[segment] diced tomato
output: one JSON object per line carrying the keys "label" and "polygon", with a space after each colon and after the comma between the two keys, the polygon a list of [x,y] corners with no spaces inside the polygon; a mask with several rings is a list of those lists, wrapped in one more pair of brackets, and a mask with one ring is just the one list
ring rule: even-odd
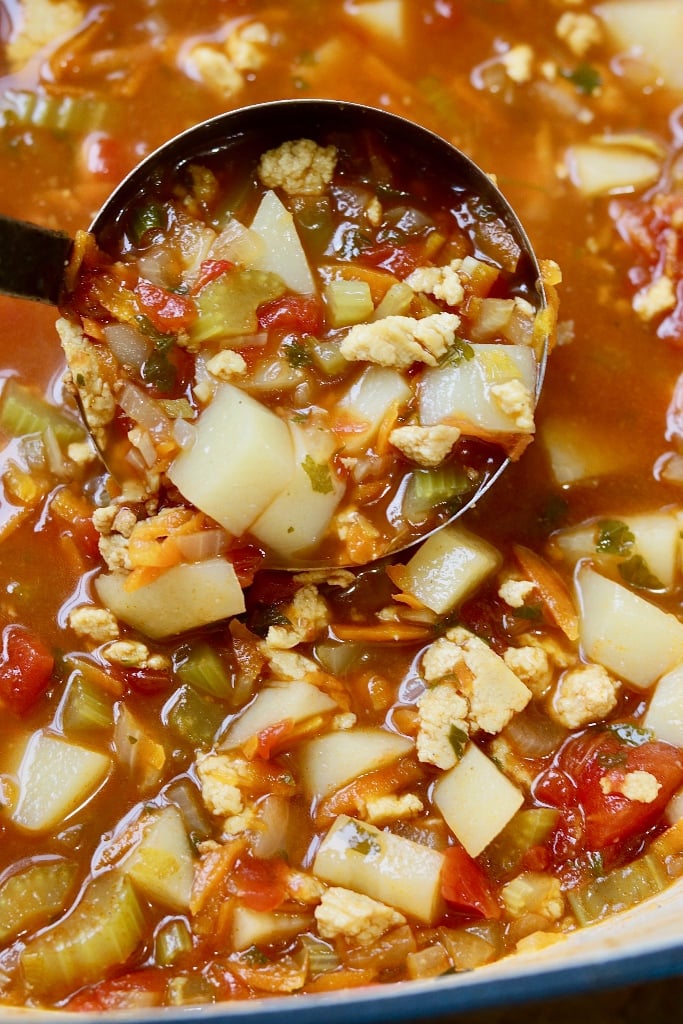
{"label": "diced tomato", "polygon": [[101,131],[90,132],[84,139],[81,148],[82,165],[87,172],[95,178],[109,182],[116,182],[122,179],[135,161],[132,154],[121,140]]}
{"label": "diced tomato", "polygon": [[169,674],[161,670],[146,668],[131,668],[121,668],[120,674],[127,688],[142,694],[149,694],[162,693],[170,687],[171,683]]}
{"label": "diced tomato", "polygon": [[488,919],[498,919],[501,914],[501,909],[493,893],[490,882],[481,866],[461,847],[453,847],[447,849],[444,854],[444,862],[441,879],[441,893],[446,902],[459,910],[478,914]]}
{"label": "diced tomato", "polygon": [[54,666],[54,658],[40,639],[21,626],[15,624],[6,626],[3,632],[3,647],[0,662],[0,698],[14,713],[23,714],[30,710],[47,688],[50,682]]}
{"label": "diced tomato", "polygon": [[197,310],[194,302],[190,298],[169,291],[144,279],[139,279],[135,289],[140,307],[155,329],[163,333],[176,333],[188,327],[197,316]]}
{"label": "diced tomato", "polygon": [[286,295],[280,298],[269,301],[260,305],[257,312],[260,330],[279,329],[293,329],[303,333],[314,334],[320,329],[322,322],[322,307],[320,302],[316,297],[297,295]]}
{"label": "diced tomato", "polygon": [[265,557],[264,552],[257,546],[253,544],[245,544],[231,548],[228,553],[228,557],[233,566],[239,582],[242,588],[250,586]]}
{"label": "diced tomato", "polygon": [[403,279],[411,274],[423,259],[421,244],[400,246],[388,244],[380,244],[364,249],[359,257],[359,261],[383,268],[392,272],[398,279]]}
{"label": "diced tomato", "polygon": [[78,516],[72,522],[69,528],[80,551],[89,559],[96,559],[99,555],[99,535],[94,526],[91,518]]}
{"label": "diced tomato", "polygon": [[257,734],[257,742],[255,748],[255,756],[265,760],[269,760],[275,750],[284,741],[292,734],[294,723],[292,719],[284,719],[265,728]]}
{"label": "diced tomato", "polygon": [[[646,733],[629,723],[620,723],[607,727],[593,727],[568,740],[559,752],[554,767],[541,777],[535,789],[535,795],[553,805],[567,808],[574,802],[583,813],[585,846],[589,849],[598,850],[646,831],[656,823],[673,794],[683,784],[683,751],[666,743],[648,738]],[[654,800],[647,802],[628,798],[618,790],[625,777],[632,772],[646,772],[657,780],[660,788]],[[561,782],[563,773],[569,782]],[[610,792],[607,783],[615,790]]]}
{"label": "diced tomato", "polygon": [[207,284],[221,276],[234,267],[234,264],[227,260],[219,259],[206,259],[200,265],[200,272],[192,290],[193,295],[199,293]]}
{"label": "diced tomato", "polygon": [[167,973],[154,967],[131,972],[120,977],[103,981],[78,993],[70,999],[65,1008],[70,1011],[94,1013],[117,1009],[137,1009],[160,1005],[168,979]]}
{"label": "diced tomato", "polygon": [[266,860],[246,855],[238,861],[233,875],[238,895],[247,906],[256,911],[271,911],[278,907],[284,900],[286,893],[287,865],[280,858]]}

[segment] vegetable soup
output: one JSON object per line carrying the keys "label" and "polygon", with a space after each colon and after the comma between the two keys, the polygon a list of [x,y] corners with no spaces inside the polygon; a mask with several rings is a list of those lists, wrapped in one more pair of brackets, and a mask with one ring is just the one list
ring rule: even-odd
{"label": "vegetable soup", "polygon": [[[11,0],[0,9],[0,203],[3,213],[73,233],[72,292],[61,310],[0,298],[0,543],[0,1004],[88,1011],[207,1004],[438,978],[546,946],[666,889],[683,871],[683,616],[681,612],[683,252],[683,80],[676,43],[683,34],[683,0],[287,0],[129,0]],[[85,230],[108,193],[138,161],[177,132],[231,108],[289,97],[335,98],[391,110],[449,139],[498,180],[540,253],[549,306],[517,274],[514,247],[486,208],[450,192],[374,135],[300,133],[232,161],[218,153],[173,169],[97,248]],[[424,526],[445,521],[507,454],[514,458],[503,477],[463,516],[409,550],[390,554]],[[539,406],[534,408],[541,339],[553,329],[555,286],[560,298],[556,337]],[[244,443],[197,461],[214,416]],[[113,473],[104,468],[78,416],[77,392]],[[473,394],[490,421],[467,412]]]}

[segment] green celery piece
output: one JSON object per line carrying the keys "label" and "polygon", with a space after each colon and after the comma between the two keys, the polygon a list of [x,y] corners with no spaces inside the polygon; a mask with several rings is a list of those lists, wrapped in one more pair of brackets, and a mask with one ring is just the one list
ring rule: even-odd
{"label": "green celery piece", "polygon": [[315,655],[325,671],[336,677],[344,676],[359,664],[365,650],[363,646],[354,642],[339,641],[329,638],[325,638],[318,642],[314,648]]}
{"label": "green celery piece", "polygon": [[207,644],[195,644],[187,650],[186,655],[176,669],[176,674],[182,682],[220,699],[229,699],[232,695],[232,679],[219,654]]}
{"label": "green celery piece", "polygon": [[340,348],[340,344],[337,340],[327,342],[316,342],[311,349],[311,358],[316,368],[329,377],[342,376],[349,368],[349,363],[342,354]]}
{"label": "green celery piece", "polygon": [[144,940],[145,922],[142,908],[132,884],[125,876],[114,870],[99,876],[90,882],[82,899],[71,913],[26,943],[19,957],[25,983],[33,997],[57,999],[80,987],[102,979],[115,967],[124,965]]}
{"label": "green celery piece", "polygon": [[583,883],[567,893],[567,899],[580,925],[584,926],[597,921],[615,912],[632,907],[649,897],[667,888],[671,881],[662,862],[653,852],[642,856],[627,866],[614,869],[606,875]]}
{"label": "green celery piece", "polygon": [[159,930],[155,936],[154,959],[159,966],[170,966],[178,962],[184,955],[192,952],[193,947],[192,936],[185,920],[178,918],[167,921]]}
{"label": "green celery piece", "polygon": [[121,111],[120,103],[110,97],[81,95],[52,95],[41,92],[9,89],[0,98],[0,125],[11,125],[47,129],[52,131],[85,135],[93,131],[117,129]]}
{"label": "green celery piece", "polygon": [[306,250],[313,258],[320,257],[326,252],[332,240],[334,233],[334,222],[332,216],[330,201],[328,197],[312,197],[302,196],[293,198],[292,210],[297,230]]}
{"label": "green celery piece", "polygon": [[63,729],[67,734],[92,729],[103,729],[111,727],[114,721],[112,699],[78,669],[76,669],[71,676],[61,708]]}
{"label": "green celery piece", "polygon": [[69,861],[41,861],[13,874],[0,885],[0,943],[12,942],[22,931],[33,930],[46,924],[64,909],[74,886],[78,865]]}
{"label": "green celery piece", "polygon": [[403,498],[402,511],[405,518],[410,522],[421,521],[437,506],[461,497],[471,491],[473,484],[462,467],[450,463],[431,469],[417,469],[410,475]]}
{"label": "green celery piece", "polygon": [[312,976],[333,971],[340,965],[340,959],[334,947],[320,938],[305,933],[300,939],[301,945],[308,957],[309,970]]}
{"label": "green celery piece", "polygon": [[496,878],[505,878],[517,870],[525,853],[531,848],[542,844],[547,838],[558,820],[559,812],[552,808],[529,808],[517,812],[503,830],[487,847],[485,857],[489,869]]}
{"label": "green celery piece", "polygon": [[0,429],[9,436],[20,437],[33,434],[42,434],[48,427],[52,428],[59,443],[63,446],[84,440],[86,436],[83,426],[77,421],[13,378],[9,378],[5,383],[0,400]]}
{"label": "green celery piece", "polygon": [[231,270],[210,282],[201,290],[195,300],[198,314],[190,329],[190,334],[194,342],[201,344],[207,342],[253,334],[258,330],[257,309],[263,303],[280,297],[286,293],[286,286],[277,274],[252,269]]}
{"label": "green celery piece", "polygon": [[332,327],[337,328],[357,324],[369,319],[375,311],[369,287],[366,281],[340,278],[331,280],[325,287],[325,296],[327,304],[327,314]]}
{"label": "green celery piece", "polygon": [[213,740],[225,717],[225,708],[215,704],[210,698],[205,697],[191,686],[183,685],[174,695],[168,714],[168,724],[180,738],[194,745],[210,745]]}

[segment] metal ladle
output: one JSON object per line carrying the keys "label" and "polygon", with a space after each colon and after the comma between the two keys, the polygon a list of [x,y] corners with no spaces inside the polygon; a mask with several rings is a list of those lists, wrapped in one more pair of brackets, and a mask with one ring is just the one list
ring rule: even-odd
{"label": "metal ladle", "polygon": [[[490,177],[458,149],[439,136],[407,119],[361,104],[319,99],[297,99],[276,101],[240,108],[207,120],[172,138],[137,165],[109,196],[89,227],[99,246],[106,251],[108,240],[115,238],[126,209],[152,191],[154,182],[163,171],[210,155],[246,147],[257,155],[286,141],[301,138],[318,139],[333,130],[358,135],[366,131],[379,133],[404,160],[412,160],[415,167],[437,168],[449,185],[476,196],[502,221],[521,254],[513,282],[518,289],[536,301],[541,311],[548,303],[536,254],[516,214]],[[63,297],[65,271],[73,245],[69,235],[0,216],[0,293],[57,305]],[[452,522],[475,504],[500,476],[510,461],[501,448],[499,460],[490,465],[476,489],[447,522]],[[537,365],[536,398],[540,395],[548,348],[547,337]],[[397,544],[392,554],[416,543],[415,537],[406,545]],[[306,566],[322,564],[312,559]]]}

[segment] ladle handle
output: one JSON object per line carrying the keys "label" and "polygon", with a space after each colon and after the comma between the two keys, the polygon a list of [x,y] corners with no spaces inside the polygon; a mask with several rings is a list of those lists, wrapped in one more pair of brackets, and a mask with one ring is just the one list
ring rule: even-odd
{"label": "ladle handle", "polygon": [[22,298],[54,304],[58,303],[63,284],[65,268],[69,258],[73,242],[69,236],[63,233],[0,215],[0,293]]}

